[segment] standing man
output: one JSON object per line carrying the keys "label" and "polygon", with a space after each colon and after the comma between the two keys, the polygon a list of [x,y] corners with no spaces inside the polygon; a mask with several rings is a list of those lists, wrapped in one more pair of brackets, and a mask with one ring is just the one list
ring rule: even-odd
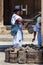
{"label": "standing man", "polygon": [[42,42],[41,35],[41,17],[40,15],[37,19],[37,22],[34,28],[34,39],[33,37],[32,42],[35,40],[36,34],[37,33],[38,45],[38,47],[40,47]]}
{"label": "standing man", "polygon": [[13,43],[14,47],[21,47],[22,45],[23,35],[22,28],[22,24],[23,20],[21,16],[20,17],[21,13],[21,7],[18,5],[16,5],[14,10],[14,14],[12,15],[11,22],[12,25],[17,25],[18,26],[18,30],[16,35],[14,36],[13,37]]}

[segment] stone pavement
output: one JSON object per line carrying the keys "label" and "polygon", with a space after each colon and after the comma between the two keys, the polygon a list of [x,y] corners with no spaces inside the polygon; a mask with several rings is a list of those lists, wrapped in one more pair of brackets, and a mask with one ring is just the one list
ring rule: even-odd
{"label": "stone pavement", "polygon": [[[2,50],[6,48],[12,47],[13,43],[13,37],[9,34],[1,34],[0,37],[0,50]],[[37,45],[37,39],[33,42],[32,43],[33,35],[34,34],[29,34],[26,30],[24,33],[24,37],[23,44],[33,44]]]}
{"label": "stone pavement", "polygon": [[[0,34],[0,45],[12,45],[13,37],[10,34]],[[33,44],[37,44],[37,38],[36,39],[33,43],[32,40],[33,39],[33,34],[29,34],[27,30],[23,30],[23,32],[24,34],[23,37],[24,37],[23,44],[29,43],[28,44],[34,43]],[[37,37],[37,36],[36,37]]]}
{"label": "stone pavement", "polygon": [[[10,33],[6,34],[0,34],[0,49],[5,49],[7,47],[8,49],[10,45],[11,48],[13,44],[13,38]],[[24,36],[23,44],[33,44],[37,45],[37,37],[36,39],[33,43],[32,41],[33,37],[33,34],[29,34],[27,30],[23,30]]]}
{"label": "stone pavement", "polygon": [[6,63],[5,60],[5,53],[4,52],[0,52],[0,65],[43,65],[43,64],[18,64],[16,63],[17,64],[11,63]]}

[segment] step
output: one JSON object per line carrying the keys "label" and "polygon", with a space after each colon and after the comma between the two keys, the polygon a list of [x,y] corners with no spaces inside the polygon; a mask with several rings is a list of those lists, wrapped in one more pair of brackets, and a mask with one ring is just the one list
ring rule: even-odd
{"label": "step", "polygon": [[[5,34],[3,35],[7,34],[11,34],[10,33],[11,30],[8,30],[7,28],[7,30],[2,28],[1,30],[0,28],[0,35]],[[25,34],[28,34],[28,30],[23,30],[24,35]]]}
{"label": "step", "polygon": [[[11,26],[0,26],[0,34],[10,34],[9,33],[11,29]],[[6,32],[7,33],[5,33],[5,32]]]}
{"label": "step", "polygon": [[[13,40],[13,36],[9,35],[0,35],[0,41],[12,41]],[[24,33],[23,38],[24,36],[24,41],[31,41],[33,36],[34,35],[28,35],[30,34],[25,35]]]}
{"label": "step", "polygon": [[[13,43],[11,42],[0,42],[0,50],[1,52],[4,51],[6,50],[4,49],[11,48],[13,47]],[[26,41],[23,41],[23,45],[28,44],[32,44],[37,45],[37,42],[33,43],[28,41],[24,42]]]}
{"label": "step", "polygon": [[[7,45],[13,45],[13,42],[0,42],[0,46]],[[25,41],[22,42],[23,46],[25,44],[32,44],[37,45],[37,41],[33,42]]]}
{"label": "step", "polygon": [[[6,34],[10,34],[11,29],[11,25],[7,25],[5,26],[0,26],[0,34]],[[25,30],[25,28],[22,29]],[[5,33],[5,32],[6,32],[7,33]]]}

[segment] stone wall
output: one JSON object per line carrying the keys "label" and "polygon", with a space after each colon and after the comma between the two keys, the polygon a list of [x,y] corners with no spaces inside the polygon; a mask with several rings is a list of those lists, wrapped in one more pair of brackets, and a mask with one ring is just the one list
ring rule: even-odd
{"label": "stone wall", "polygon": [[25,46],[27,47],[22,47],[10,48],[5,50],[5,61],[10,63],[14,63],[25,64],[43,64],[43,57],[42,59],[43,50],[41,49],[37,49],[39,48],[34,49],[33,47]]}
{"label": "stone wall", "polygon": [[0,24],[2,27],[3,23],[3,0],[0,0]]}

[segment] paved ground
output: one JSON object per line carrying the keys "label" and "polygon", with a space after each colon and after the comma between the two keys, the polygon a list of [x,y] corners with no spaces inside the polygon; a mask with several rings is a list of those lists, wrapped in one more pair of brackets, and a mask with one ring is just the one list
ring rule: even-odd
{"label": "paved ground", "polygon": [[[12,43],[13,37],[9,34],[5,35],[7,34],[4,34],[0,35],[0,45],[4,45],[2,44],[7,45],[12,45]],[[36,39],[33,43],[32,41],[33,37],[33,34],[29,34],[27,30],[23,31],[24,35],[23,34],[24,37],[23,44],[29,43],[28,44],[34,43],[32,44],[37,44],[37,37],[36,35]]]}
{"label": "paved ground", "polygon": [[[10,46],[8,45],[12,46],[13,44],[13,38],[10,34],[6,35],[6,34],[3,35],[4,34],[0,35],[0,49],[5,48]],[[35,44],[36,46],[37,42],[37,37],[36,39],[33,43],[32,41],[33,37],[33,34],[29,34],[26,30],[24,33],[24,37],[23,44]]]}

